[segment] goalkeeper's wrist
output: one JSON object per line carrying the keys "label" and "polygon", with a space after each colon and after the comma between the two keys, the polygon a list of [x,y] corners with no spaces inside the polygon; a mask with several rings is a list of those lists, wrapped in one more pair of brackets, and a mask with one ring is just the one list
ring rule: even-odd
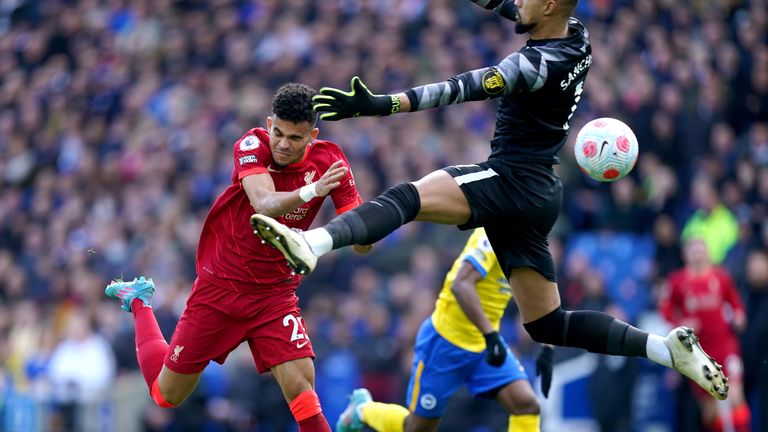
{"label": "goalkeeper's wrist", "polygon": [[401,108],[401,104],[400,99],[398,95],[387,95],[389,96],[391,105],[390,106],[390,114],[394,114],[399,112]]}
{"label": "goalkeeper's wrist", "polygon": [[386,116],[397,113],[399,112],[401,107],[400,98],[395,94],[389,94],[387,95],[382,95],[376,96],[377,102],[376,107],[377,115],[382,116]]}
{"label": "goalkeeper's wrist", "polygon": [[299,195],[301,199],[305,202],[307,202],[318,196],[316,189],[316,182],[312,183],[304,186],[299,189]]}

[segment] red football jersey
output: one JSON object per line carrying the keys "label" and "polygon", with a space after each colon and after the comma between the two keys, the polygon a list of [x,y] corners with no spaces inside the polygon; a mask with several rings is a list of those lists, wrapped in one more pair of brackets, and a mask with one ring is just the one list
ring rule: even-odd
{"label": "red football jersey", "polygon": [[730,306],[732,314],[745,314],[744,309],[738,292],[728,273],[721,268],[713,267],[703,274],[697,275],[683,268],[669,275],[667,289],[660,302],[660,311],[666,320],[676,325],[682,324],[692,326],[699,338],[703,348],[720,362],[725,361],[722,357],[730,353],[740,353],[738,340],[732,329],[726,314],[726,304]]}
{"label": "red football jersey", "polygon": [[[348,161],[338,145],[330,141],[316,140],[308,146],[303,160],[282,168],[275,166],[271,155],[268,132],[262,128],[255,128],[250,130],[234,144],[233,154],[234,166],[230,186],[218,196],[207,216],[202,231],[197,254],[197,272],[199,277],[219,285],[230,286],[238,290],[258,291],[268,295],[294,290],[302,278],[298,275],[292,276],[285,257],[276,249],[262,242],[253,233],[249,220],[254,211],[240,181],[248,175],[267,173],[271,175],[276,191],[292,191],[318,180],[334,161],[341,160],[349,170],[338,186],[329,193],[338,214],[356,207],[361,201]],[[319,211],[325,197],[316,197],[293,211],[276,218],[287,226],[307,230]]]}

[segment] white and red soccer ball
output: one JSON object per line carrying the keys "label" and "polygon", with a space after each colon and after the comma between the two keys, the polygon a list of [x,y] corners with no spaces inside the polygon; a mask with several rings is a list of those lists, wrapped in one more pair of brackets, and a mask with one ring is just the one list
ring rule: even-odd
{"label": "white and red soccer ball", "polygon": [[637,161],[639,149],[637,140],[632,130],[623,122],[613,118],[604,117],[593,120],[582,127],[577,135],[574,147],[576,161],[583,172],[594,179],[603,182],[611,182],[623,178],[632,170]]}

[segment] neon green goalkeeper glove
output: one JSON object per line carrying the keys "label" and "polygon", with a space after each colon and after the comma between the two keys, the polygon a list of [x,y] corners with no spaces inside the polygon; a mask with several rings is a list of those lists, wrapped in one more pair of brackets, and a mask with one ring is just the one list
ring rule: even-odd
{"label": "neon green goalkeeper glove", "polygon": [[400,108],[399,98],[394,95],[376,95],[369,90],[358,76],[354,76],[350,83],[351,91],[347,92],[334,88],[324,87],[319,90],[318,94],[313,97],[313,109],[320,114],[320,119],[332,121],[361,116],[386,116],[398,112]]}

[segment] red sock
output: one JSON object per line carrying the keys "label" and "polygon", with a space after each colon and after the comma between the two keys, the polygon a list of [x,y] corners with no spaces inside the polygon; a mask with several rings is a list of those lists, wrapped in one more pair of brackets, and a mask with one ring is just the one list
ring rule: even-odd
{"label": "red sock", "polygon": [[322,412],[318,396],[313,390],[308,390],[299,394],[289,405],[291,411],[299,426],[299,432],[331,432],[330,427]]}
{"label": "red sock", "polygon": [[153,384],[159,375],[163,365],[163,361],[168,349],[168,344],[163,337],[156,320],[152,308],[146,306],[141,299],[136,298],[131,303],[131,307],[135,320],[135,341],[139,366],[149,389],[151,390]]}
{"label": "red sock", "polygon": [[328,423],[323,414],[320,413],[298,423],[299,425],[299,432],[332,432]]}

